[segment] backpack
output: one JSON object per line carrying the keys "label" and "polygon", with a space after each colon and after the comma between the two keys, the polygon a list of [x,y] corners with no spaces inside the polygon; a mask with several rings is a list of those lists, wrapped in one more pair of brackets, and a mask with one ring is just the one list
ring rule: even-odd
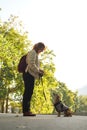
{"label": "backpack", "polygon": [[26,58],[27,54],[26,54],[22,56],[19,61],[18,66],[18,72],[21,73],[25,72],[26,66],[27,68]]}

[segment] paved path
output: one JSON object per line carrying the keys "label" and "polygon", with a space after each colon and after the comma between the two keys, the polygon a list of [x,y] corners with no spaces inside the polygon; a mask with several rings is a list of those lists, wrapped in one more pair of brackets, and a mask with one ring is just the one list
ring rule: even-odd
{"label": "paved path", "polygon": [[24,117],[20,114],[16,115],[18,114],[0,114],[0,130],[86,130],[87,128],[87,116],[77,116],[73,115],[72,117],[66,117],[60,116],[62,117],[58,117],[55,115],[38,115],[35,117]]}

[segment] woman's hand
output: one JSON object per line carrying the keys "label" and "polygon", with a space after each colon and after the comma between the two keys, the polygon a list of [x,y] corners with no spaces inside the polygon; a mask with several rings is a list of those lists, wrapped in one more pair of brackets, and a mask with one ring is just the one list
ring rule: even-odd
{"label": "woman's hand", "polygon": [[44,71],[40,69],[39,71],[39,75],[41,78],[44,74]]}

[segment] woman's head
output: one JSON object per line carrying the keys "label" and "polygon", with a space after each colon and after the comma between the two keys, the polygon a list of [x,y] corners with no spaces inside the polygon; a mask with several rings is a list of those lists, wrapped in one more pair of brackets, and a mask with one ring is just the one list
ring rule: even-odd
{"label": "woman's head", "polygon": [[33,48],[37,53],[38,53],[42,52],[45,48],[45,47],[44,43],[40,42],[39,42],[35,44]]}

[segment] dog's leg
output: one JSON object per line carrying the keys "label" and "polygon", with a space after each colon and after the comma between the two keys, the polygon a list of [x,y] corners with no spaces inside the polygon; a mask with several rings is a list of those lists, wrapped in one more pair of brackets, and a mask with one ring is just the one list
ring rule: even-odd
{"label": "dog's leg", "polygon": [[61,113],[62,112],[58,112],[58,117],[60,117]]}
{"label": "dog's leg", "polygon": [[67,117],[67,111],[64,111],[64,117]]}
{"label": "dog's leg", "polygon": [[70,110],[71,109],[67,109],[64,113],[64,117],[72,117],[72,114]]}
{"label": "dog's leg", "polygon": [[68,116],[71,117],[72,117],[72,113],[70,109],[67,111]]}

